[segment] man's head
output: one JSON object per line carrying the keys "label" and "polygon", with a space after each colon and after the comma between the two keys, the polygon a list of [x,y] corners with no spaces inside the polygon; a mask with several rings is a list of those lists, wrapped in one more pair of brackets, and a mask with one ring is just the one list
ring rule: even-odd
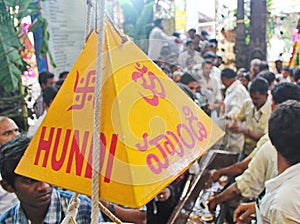
{"label": "man's head", "polygon": [[195,34],[193,39],[195,44],[195,47],[199,47],[199,44],[201,40],[201,36],[199,34]]}
{"label": "man's head", "polygon": [[230,68],[224,68],[221,73],[221,80],[224,86],[227,88],[236,80],[236,76],[237,76],[235,71]]}
{"label": "man's head", "polygon": [[250,96],[254,105],[258,111],[265,103],[267,101],[268,95],[268,83],[266,79],[259,77],[253,80],[250,87]]}
{"label": "man's head", "polygon": [[250,71],[252,75],[251,80],[254,79],[259,72],[259,66],[261,62],[261,60],[257,58],[253,59],[252,59],[250,63]]}
{"label": "man's head", "polygon": [[202,30],[201,32],[201,36],[203,40],[207,40],[209,35],[209,34],[206,30]]}
{"label": "man's head", "polygon": [[291,165],[296,164],[300,162],[300,143],[299,139],[300,133],[300,101],[289,100],[279,105],[279,106],[275,109],[271,115],[269,122],[269,136],[272,143],[275,147],[279,154]]}
{"label": "man's head", "polygon": [[39,73],[39,82],[42,89],[43,90],[47,87],[52,86],[56,85],[55,84],[54,74],[47,71],[46,71]]}
{"label": "man's head", "polygon": [[247,69],[242,67],[243,68],[239,68],[237,72],[238,79],[239,77],[241,77],[239,76],[247,72]]}
{"label": "man's head", "polygon": [[188,40],[186,43],[187,50],[190,52],[194,52],[195,46],[195,44],[193,40]]}
{"label": "man's head", "polygon": [[52,87],[49,87],[45,88],[44,92],[43,93],[43,101],[45,110],[48,110],[58,91],[56,87],[50,86]]}
{"label": "man's head", "polygon": [[282,65],[282,60],[279,59],[275,61],[275,67],[277,72],[280,73],[281,73],[283,64]]}
{"label": "man's head", "polygon": [[208,51],[204,53],[203,56],[204,59],[208,59],[212,61],[213,63],[217,57],[217,56],[214,52],[210,51]]}
{"label": "man's head", "polygon": [[22,205],[39,207],[40,206],[46,206],[50,203],[52,191],[52,186],[48,184],[38,181],[16,174],[14,171],[27,148],[31,139],[22,135],[20,135],[5,143],[0,149],[0,169],[2,178],[1,183],[2,187],[8,192],[15,193]]}
{"label": "man's head", "polygon": [[195,77],[189,74],[189,73],[185,73],[181,76],[180,81],[180,82],[184,84],[189,87],[192,92],[195,93],[199,87],[199,84]]}
{"label": "man's head", "polygon": [[265,70],[266,71],[263,71],[257,74],[259,75],[256,76],[260,77],[265,78],[267,81],[269,85],[269,90],[270,90],[274,87],[275,83],[276,76],[275,75],[273,72]]}
{"label": "man's head", "polygon": [[189,29],[187,33],[189,38],[192,39],[193,39],[196,32],[196,29],[192,28],[190,29]]}
{"label": "man's head", "polygon": [[290,68],[288,66],[284,66],[282,69],[282,74],[284,78],[288,78],[290,75]]}
{"label": "man's head", "polygon": [[160,19],[155,19],[153,23],[154,23],[154,26],[162,28],[163,27],[162,22],[164,20]]}
{"label": "man's head", "polygon": [[19,129],[15,122],[11,119],[7,117],[1,117],[0,115],[0,146],[4,144],[6,142],[10,140],[16,136],[19,135]]}
{"label": "man's head", "polygon": [[208,77],[211,72],[213,66],[213,62],[211,60],[207,59],[205,59],[202,64],[202,72],[203,76]]}
{"label": "man's head", "polygon": [[188,70],[192,70],[192,69],[196,63],[194,59],[191,57],[190,57],[186,59],[186,67]]}
{"label": "man's head", "polygon": [[272,109],[274,110],[276,106],[288,100],[293,100],[300,101],[300,87],[297,85],[292,83],[284,82],[285,83],[280,83],[274,86],[274,87],[271,92],[272,96]]}
{"label": "man's head", "polygon": [[217,57],[215,61],[215,66],[219,68],[223,63],[223,59],[222,56],[218,55],[217,56]]}
{"label": "man's head", "polygon": [[265,61],[261,61],[261,63],[259,65],[259,70],[260,72],[264,71],[268,71],[269,70],[269,66],[267,62]]}
{"label": "man's head", "polygon": [[243,72],[245,73],[240,74],[239,79],[244,87],[247,89],[248,89],[249,84],[250,80],[250,76],[248,72]]}

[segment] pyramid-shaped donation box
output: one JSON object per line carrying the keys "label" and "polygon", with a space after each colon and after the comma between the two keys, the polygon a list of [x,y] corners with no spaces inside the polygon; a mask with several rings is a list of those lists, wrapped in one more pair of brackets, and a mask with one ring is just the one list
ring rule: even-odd
{"label": "pyramid-shaped donation box", "polygon": [[106,21],[105,30],[105,43],[103,56],[104,62],[101,107],[101,135],[93,136],[94,96],[96,79],[97,37],[95,33],[91,34],[77,61],[68,76],[52,104],[46,116],[30,144],[16,171],[17,173],[80,193],[91,195],[91,185],[93,137],[100,137],[101,143],[99,169],[100,190],[99,198],[131,207],[140,207],[145,204],[187,169],[191,163],[197,159],[222,137],[223,133],[199,107],[186,96],[184,92],[157,67],[134,43],[128,40],[124,44],[111,24]]}

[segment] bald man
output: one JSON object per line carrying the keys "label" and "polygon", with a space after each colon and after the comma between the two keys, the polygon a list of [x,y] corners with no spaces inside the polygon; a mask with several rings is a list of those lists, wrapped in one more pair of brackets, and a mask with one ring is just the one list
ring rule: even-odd
{"label": "bald man", "polygon": [[[19,135],[19,129],[15,122],[11,119],[7,117],[0,116],[0,147],[5,143],[13,138],[18,135]],[[0,215],[17,202],[17,198],[16,198],[15,194],[6,192],[0,185]],[[2,178],[0,174],[0,176],[0,181]]]}

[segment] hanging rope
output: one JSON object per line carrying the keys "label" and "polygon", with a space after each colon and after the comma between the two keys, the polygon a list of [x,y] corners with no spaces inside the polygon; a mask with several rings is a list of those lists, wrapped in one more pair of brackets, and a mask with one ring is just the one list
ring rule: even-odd
{"label": "hanging rope", "polygon": [[92,0],[87,0],[87,13],[86,24],[85,33],[85,37],[87,38],[90,32],[91,22],[92,11],[93,5]]}
{"label": "hanging rope", "polygon": [[122,40],[122,44],[124,44],[127,40],[128,42],[128,36],[123,34],[124,33],[121,33],[119,29],[116,27],[114,23],[110,17],[111,16],[106,15],[108,19],[108,20],[114,29],[116,33],[120,36]]}
{"label": "hanging rope", "polygon": [[105,20],[105,6],[106,0],[99,0],[96,9],[99,13],[95,14],[101,18],[99,18],[99,24],[96,24],[97,27],[99,27],[98,40],[98,46],[96,76],[96,83],[94,97],[94,122],[93,137],[94,135],[93,141],[92,174],[92,215],[91,213],[92,224],[98,224],[99,216],[98,210],[99,192],[100,187],[99,184],[99,174],[100,148],[100,122],[101,112],[100,107],[101,109],[102,83],[102,79],[103,57],[104,36]]}
{"label": "hanging rope", "polygon": [[75,221],[78,210],[79,205],[80,203],[80,199],[78,199],[78,195],[76,192],[72,197],[67,210],[66,215],[61,224],[72,224],[72,223],[76,224],[76,221]]}
{"label": "hanging rope", "polygon": [[120,220],[113,214],[99,201],[98,204],[99,202],[99,207],[104,214],[113,222],[118,224],[122,224],[121,220]]}

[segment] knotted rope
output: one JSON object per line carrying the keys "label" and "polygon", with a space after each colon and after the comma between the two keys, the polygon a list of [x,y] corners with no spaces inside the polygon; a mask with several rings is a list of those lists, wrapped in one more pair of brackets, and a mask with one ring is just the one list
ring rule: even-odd
{"label": "knotted rope", "polygon": [[61,224],[76,224],[76,221],[75,221],[78,210],[79,204],[80,204],[80,200],[77,193],[75,193],[72,197],[67,210],[66,215]]}

